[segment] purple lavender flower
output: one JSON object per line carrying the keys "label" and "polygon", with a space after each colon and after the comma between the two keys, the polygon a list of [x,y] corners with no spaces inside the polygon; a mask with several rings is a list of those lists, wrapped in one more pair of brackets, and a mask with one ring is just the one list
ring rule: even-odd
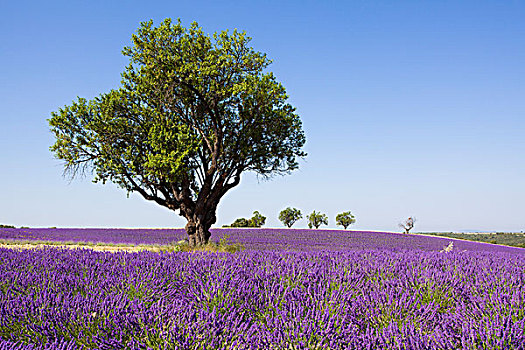
{"label": "purple lavender flower", "polygon": [[[216,239],[228,233],[232,240],[245,244],[249,249],[234,254],[220,253],[124,253],[95,252],[89,249],[58,249],[20,250],[0,249],[0,348],[29,349],[284,349],[429,349],[486,348],[519,349],[525,347],[525,257],[523,249],[454,240],[453,248],[444,251],[451,239],[370,232],[261,229],[257,230],[219,230],[213,232]],[[122,240],[129,242],[168,242],[175,237],[176,230],[110,230],[26,229],[26,231],[0,231],[3,236],[54,234],[58,237]]]}

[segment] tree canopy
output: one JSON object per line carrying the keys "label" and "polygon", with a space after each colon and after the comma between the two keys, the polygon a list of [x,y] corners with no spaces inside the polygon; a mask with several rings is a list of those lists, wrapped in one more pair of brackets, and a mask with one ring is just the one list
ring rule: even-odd
{"label": "tree canopy", "polygon": [[195,21],[189,28],[184,28],[179,20],[175,23],[168,18],[155,28],[152,21],[141,23],[137,33],[132,36],[132,45],[123,49],[123,54],[130,59],[122,75],[121,86],[90,100],[81,98],[51,114],[49,123],[57,141],[50,148],[57,158],[65,161],[65,170],[72,178],[81,173],[90,172],[94,174],[93,182],[111,181],[129,193],[136,192],[146,199],[175,211],[187,219],[186,229],[191,245],[205,244],[210,236],[209,229],[216,220],[217,205],[226,192],[239,184],[242,172],[252,171],[265,178],[278,174],[287,174],[298,168],[298,159],[307,155],[302,149],[305,142],[301,121],[294,107],[287,102],[288,97],[284,88],[267,68],[271,62],[266,55],[251,48],[245,32],[225,31],[207,36]]}

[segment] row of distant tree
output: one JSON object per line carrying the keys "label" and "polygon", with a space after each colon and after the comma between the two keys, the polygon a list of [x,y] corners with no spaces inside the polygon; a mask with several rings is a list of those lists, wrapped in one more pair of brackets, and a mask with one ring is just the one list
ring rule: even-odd
{"label": "row of distant tree", "polygon": [[[261,214],[257,211],[254,211],[251,219],[241,218],[237,219],[230,225],[225,225],[222,227],[262,227],[265,223],[266,217]],[[300,210],[296,208],[292,208],[288,207],[280,212],[279,219],[284,225],[290,228],[299,220],[303,218],[303,216]],[[328,225],[328,218],[325,214],[314,211],[306,216],[309,229],[314,227],[317,229],[322,225]],[[345,228],[356,222],[354,215],[349,211],[336,214],[336,224]],[[399,225],[407,234],[414,226],[416,219],[410,216],[407,220]],[[6,225],[0,224],[0,228],[16,228],[12,225]],[[20,228],[29,228],[24,226],[23,226]],[[49,227],[53,229],[57,227]]]}
{"label": "row of distant tree", "polygon": [[[230,225],[225,225],[222,227],[262,227],[266,221],[266,217],[261,214],[257,211],[253,211],[253,215],[250,219],[242,218],[237,219]],[[279,220],[290,229],[298,220],[304,218],[300,210],[296,208],[292,208],[288,207],[279,213]],[[328,218],[324,213],[314,211],[305,217],[308,221],[308,226],[310,229],[315,227],[317,229],[322,225],[328,225]],[[336,224],[345,228],[356,222],[354,215],[353,216],[349,210],[336,215]],[[410,216],[407,220],[399,225],[407,234],[414,226],[416,219]],[[0,228],[14,228],[16,226],[0,224]],[[23,226],[20,228],[29,228]]]}
{"label": "row of distant tree", "polygon": [[[262,227],[265,223],[266,217],[261,214],[257,211],[253,211],[253,215],[250,219],[242,218],[237,219],[230,225],[225,225],[222,227],[254,227],[252,228]],[[303,218],[303,214],[299,209],[289,207],[279,212],[279,220],[286,226],[290,228],[299,220]],[[328,225],[328,218],[324,213],[314,211],[306,216],[308,223],[308,227],[317,229],[322,225]],[[336,214],[336,224],[339,226],[343,226],[345,229],[352,224],[356,222],[354,215],[349,211]],[[415,217],[410,217],[399,225],[407,234],[413,228],[416,221]]]}
{"label": "row of distant tree", "polygon": [[[261,214],[257,211],[254,211],[251,219],[241,218],[237,219],[230,225],[225,225],[222,227],[262,227],[265,223],[266,217]],[[286,226],[290,228],[299,220],[303,218],[303,213],[298,209],[289,207],[279,212],[279,220]],[[328,217],[324,213],[313,211],[313,212],[305,216],[308,221],[308,227],[317,229],[322,225],[328,225]],[[350,211],[340,213],[336,215],[336,224],[344,227],[344,229],[357,221]]]}

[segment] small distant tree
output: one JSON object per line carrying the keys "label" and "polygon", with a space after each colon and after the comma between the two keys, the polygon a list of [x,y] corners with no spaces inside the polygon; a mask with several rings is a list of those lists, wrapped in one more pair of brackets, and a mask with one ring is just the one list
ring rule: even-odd
{"label": "small distant tree", "polygon": [[312,213],[307,216],[308,222],[308,226],[310,229],[314,226],[317,230],[322,224],[327,225],[328,225],[328,219],[326,215],[321,213],[314,210]]}
{"label": "small distant tree", "polygon": [[250,226],[248,227],[262,227],[265,223],[266,217],[261,214],[257,211],[254,211],[253,214],[252,218],[248,221],[250,221]]}
{"label": "small distant tree", "polygon": [[[249,220],[248,220],[245,218],[239,218],[235,220],[229,227],[249,227]],[[226,227],[228,227],[227,225]]]}
{"label": "small distant tree", "polygon": [[0,228],[14,228],[16,227],[12,225],[8,225],[0,224]]}
{"label": "small distant tree", "polygon": [[405,222],[399,224],[399,227],[403,228],[405,232],[403,233],[408,234],[411,229],[413,228],[416,221],[417,220],[413,217],[409,217]]}
{"label": "small distant tree", "polygon": [[302,218],[302,214],[300,210],[295,208],[292,208],[288,207],[280,212],[279,216],[279,220],[286,226],[289,228],[292,227],[295,222]]}
{"label": "small distant tree", "polygon": [[222,227],[262,227],[265,223],[266,217],[261,214],[257,211],[254,211],[253,214],[252,218],[248,219],[244,218],[239,218],[234,221],[230,226],[226,225]]}
{"label": "small distant tree", "polygon": [[350,211],[347,211],[336,215],[336,224],[344,227],[345,230],[349,225],[350,225],[356,222],[354,215],[352,215]]}

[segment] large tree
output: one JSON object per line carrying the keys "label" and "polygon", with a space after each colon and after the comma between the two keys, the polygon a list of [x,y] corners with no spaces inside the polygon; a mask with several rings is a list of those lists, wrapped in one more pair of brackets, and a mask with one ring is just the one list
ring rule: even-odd
{"label": "large tree", "polygon": [[166,18],[157,28],[152,21],[142,23],[132,38],[132,45],[124,48],[123,54],[131,60],[122,74],[122,86],[90,100],[80,98],[55,112],[48,121],[57,140],[51,148],[57,158],[65,161],[65,173],[72,177],[90,170],[94,175],[94,182],[111,181],[131,193],[136,192],[146,199],[175,211],[187,219],[186,231],[191,245],[206,244],[210,237],[209,227],[215,223],[218,203],[227,191],[238,185],[243,172],[252,171],[265,178],[278,174],[286,174],[298,168],[298,159],[307,155],[302,149],[305,139],[301,121],[293,106],[288,103],[285,89],[266,68],[272,62],[265,55],[248,46],[251,39],[244,32],[226,31],[207,36],[195,21],[188,29]]}

